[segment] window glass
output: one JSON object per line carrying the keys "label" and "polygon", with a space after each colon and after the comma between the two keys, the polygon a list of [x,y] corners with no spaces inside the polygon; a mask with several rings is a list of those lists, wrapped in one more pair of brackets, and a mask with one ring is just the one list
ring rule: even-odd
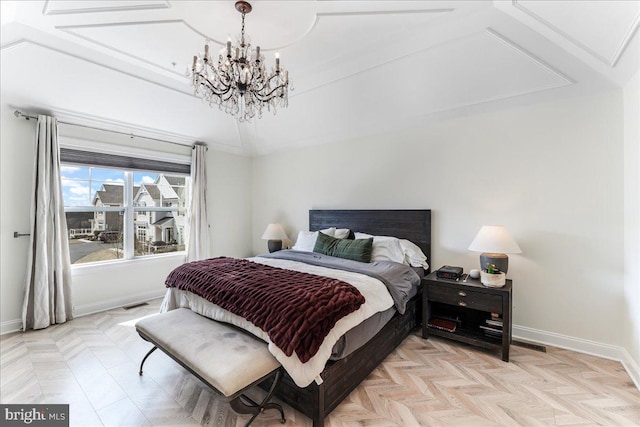
{"label": "window glass", "polygon": [[69,236],[69,242],[70,260],[71,264],[78,264],[121,259],[124,257],[123,234],[121,231],[107,229],[108,225],[101,220],[113,214],[118,215],[118,212],[104,212],[96,211],[94,212],[66,212],[67,225]]}
{"label": "window glass", "polygon": [[[61,176],[69,239],[69,245],[72,264],[106,261],[141,256],[149,256],[171,252],[184,251],[184,235],[189,177],[141,171],[127,171],[86,166],[76,166],[62,163]],[[125,185],[131,185],[131,201],[126,203]],[[133,233],[128,235],[129,228],[125,223],[133,218]]]}
{"label": "window glass", "polygon": [[90,197],[91,193],[90,189],[89,168],[87,167],[69,166],[61,166],[61,180],[64,203],[65,207],[70,206],[89,206],[91,203]]}
{"label": "window glass", "polygon": [[134,222],[136,227],[135,256],[144,256],[177,251],[184,251],[184,231],[186,220],[186,198],[188,183],[188,177],[165,174],[134,173]]}
{"label": "window glass", "polygon": [[61,168],[61,176],[63,192],[63,196],[65,207],[90,206],[123,206],[123,200],[124,171],[90,167],[63,165]]}

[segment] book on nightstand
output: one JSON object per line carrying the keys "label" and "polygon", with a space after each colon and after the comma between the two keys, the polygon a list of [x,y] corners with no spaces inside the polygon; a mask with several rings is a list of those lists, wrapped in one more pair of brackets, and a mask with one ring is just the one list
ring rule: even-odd
{"label": "book on nightstand", "polygon": [[485,321],[488,326],[499,328],[502,328],[503,324],[502,320],[496,320],[488,319]]}
{"label": "book on nightstand", "polygon": [[500,329],[499,329],[481,325],[479,327],[484,331],[485,335],[495,337],[501,337],[503,332],[501,327]]}
{"label": "book on nightstand", "polygon": [[429,327],[450,332],[455,332],[457,325],[455,321],[451,320],[444,319],[438,318],[433,318],[428,321]]}

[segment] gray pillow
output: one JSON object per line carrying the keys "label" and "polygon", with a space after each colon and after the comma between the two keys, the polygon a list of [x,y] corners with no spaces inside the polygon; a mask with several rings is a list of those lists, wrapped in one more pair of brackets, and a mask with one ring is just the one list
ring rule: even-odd
{"label": "gray pillow", "polygon": [[352,240],[340,239],[319,232],[313,251],[319,253],[341,258],[353,260],[367,263],[371,262],[373,238],[359,239]]}

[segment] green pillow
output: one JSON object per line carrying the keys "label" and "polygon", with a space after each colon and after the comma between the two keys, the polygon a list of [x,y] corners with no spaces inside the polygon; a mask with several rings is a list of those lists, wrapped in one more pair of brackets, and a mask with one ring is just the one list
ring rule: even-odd
{"label": "green pillow", "polygon": [[371,262],[372,248],[373,238],[359,239],[352,240],[344,239],[339,239],[319,232],[313,251],[319,253],[341,258],[353,260],[367,263]]}

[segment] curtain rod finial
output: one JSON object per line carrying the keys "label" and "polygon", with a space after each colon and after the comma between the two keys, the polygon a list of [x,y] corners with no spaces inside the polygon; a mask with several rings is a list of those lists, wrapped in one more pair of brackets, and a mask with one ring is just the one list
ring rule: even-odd
{"label": "curtain rod finial", "polygon": [[30,120],[31,118],[35,119],[38,117],[33,117],[26,114],[25,114],[19,110],[15,110],[14,112],[14,116],[17,118],[23,117],[24,118],[27,120]]}

